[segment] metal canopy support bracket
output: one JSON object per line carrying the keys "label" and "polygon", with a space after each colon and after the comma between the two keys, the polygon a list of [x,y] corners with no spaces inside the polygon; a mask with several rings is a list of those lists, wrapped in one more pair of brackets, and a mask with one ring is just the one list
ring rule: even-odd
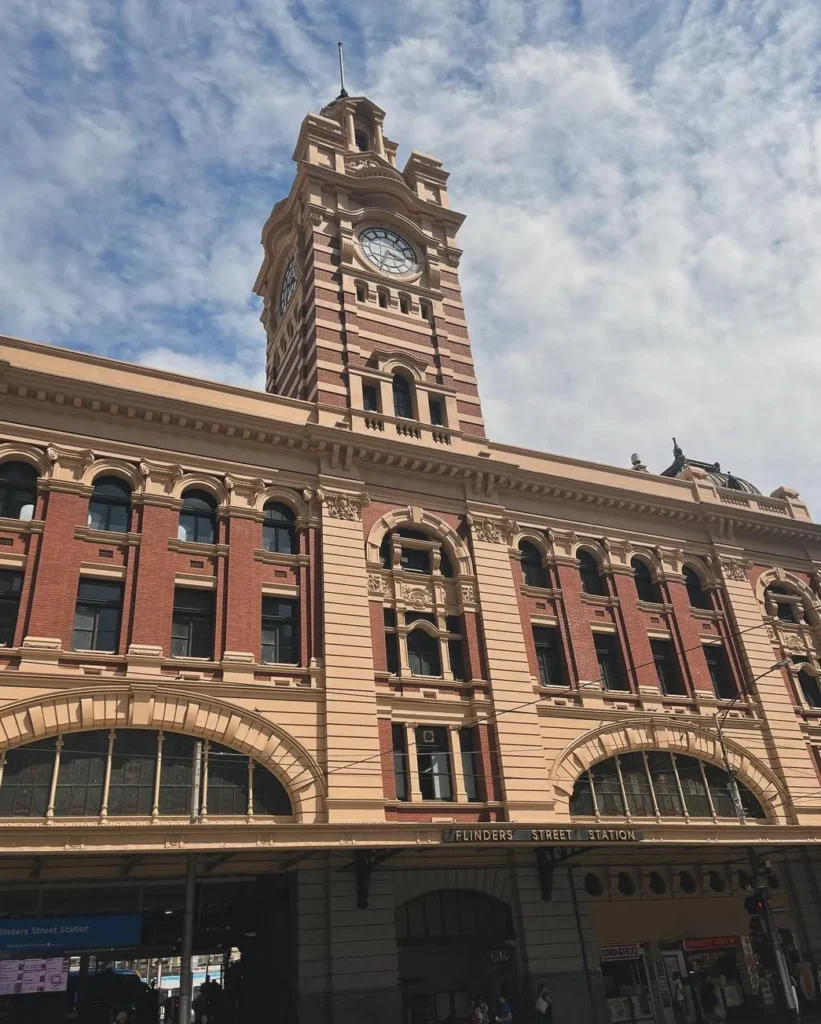
{"label": "metal canopy support bracket", "polygon": [[350,866],[355,872],[357,892],[357,909],[367,909],[369,905],[370,883],[372,872],[377,866],[401,851],[397,849],[368,849],[356,851],[354,864]]}
{"label": "metal canopy support bracket", "polygon": [[552,898],[553,885],[555,868],[585,852],[587,848],[581,847],[536,847],[535,851],[536,859],[536,865],[539,876],[542,900],[549,903]]}

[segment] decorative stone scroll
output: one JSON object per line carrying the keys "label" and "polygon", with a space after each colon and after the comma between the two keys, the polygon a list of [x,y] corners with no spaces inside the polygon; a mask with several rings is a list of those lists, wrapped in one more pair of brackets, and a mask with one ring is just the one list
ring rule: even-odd
{"label": "decorative stone scroll", "polygon": [[317,500],[326,507],[331,518],[352,521],[361,520],[363,508],[368,505],[370,500],[367,494],[350,494],[342,492],[328,492],[317,488],[316,495]]}
{"label": "decorative stone scroll", "polygon": [[434,604],[434,597],[433,588],[429,587],[409,585],[403,585],[401,591],[403,600],[414,609],[419,610],[432,608]]}
{"label": "decorative stone scroll", "polygon": [[468,520],[479,541],[489,543],[511,545],[514,537],[520,530],[519,524],[507,517],[500,520],[481,517],[469,516]]}
{"label": "decorative stone scroll", "polygon": [[723,577],[727,580],[742,581],[748,580],[748,572],[752,567],[752,563],[746,560],[731,558],[721,558],[719,563]]}

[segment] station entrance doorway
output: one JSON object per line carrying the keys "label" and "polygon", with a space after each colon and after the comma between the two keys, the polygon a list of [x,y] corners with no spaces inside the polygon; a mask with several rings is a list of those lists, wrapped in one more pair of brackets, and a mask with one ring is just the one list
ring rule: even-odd
{"label": "station entrance doorway", "polygon": [[[186,860],[183,855],[120,854],[88,856],[66,854],[54,857],[0,857],[0,1024],[111,1024],[120,1012],[130,1024],[178,1024]],[[294,873],[273,873],[261,858],[228,852],[199,854],[194,914],[193,947],[194,996],[204,985],[214,1024],[232,1024],[261,1019],[277,1024],[293,1021],[296,1014],[296,886]]]}

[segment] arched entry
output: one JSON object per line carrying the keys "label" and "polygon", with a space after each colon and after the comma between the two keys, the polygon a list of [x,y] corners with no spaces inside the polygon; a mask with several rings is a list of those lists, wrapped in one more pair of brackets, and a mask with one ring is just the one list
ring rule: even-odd
{"label": "arched entry", "polygon": [[451,1024],[469,1021],[471,999],[483,993],[492,1007],[497,994],[514,995],[516,986],[515,937],[511,910],[507,903],[476,890],[433,890],[410,900],[396,909],[395,918],[404,1024],[428,1024],[433,1021]]}

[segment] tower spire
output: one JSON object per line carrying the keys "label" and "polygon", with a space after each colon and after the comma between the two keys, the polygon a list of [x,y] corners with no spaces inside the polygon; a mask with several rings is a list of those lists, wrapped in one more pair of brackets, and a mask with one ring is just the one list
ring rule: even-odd
{"label": "tower spire", "polygon": [[341,41],[338,44],[338,57],[340,81],[340,92],[337,99],[346,98],[348,94],[345,88],[343,54],[343,45]]}

